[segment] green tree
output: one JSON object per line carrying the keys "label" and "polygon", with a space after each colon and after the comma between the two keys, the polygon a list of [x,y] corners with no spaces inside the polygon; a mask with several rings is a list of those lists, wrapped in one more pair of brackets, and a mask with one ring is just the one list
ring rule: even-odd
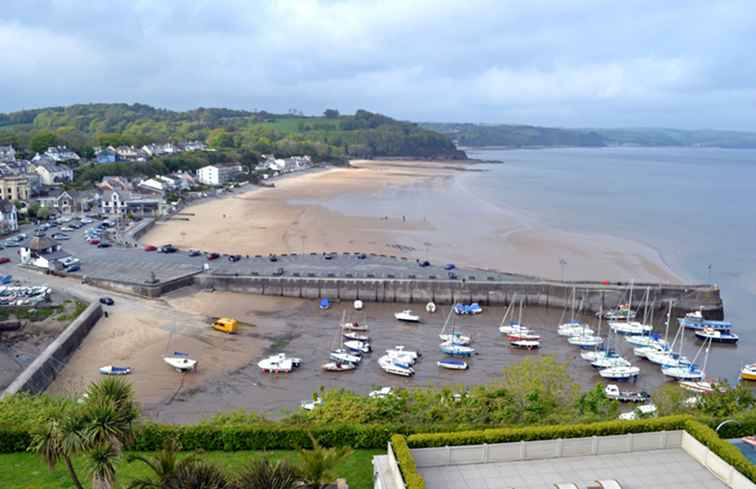
{"label": "green tree", "polygon": [[725,381],[715,383],[713,392],[708,393],[700,398],[698,405],[699,410],[705,414],[716,417],[729,417],[741,412],[753,409],[756,405],[756,399],[750,388],[740,384],[733,388]]}
{"label": "green tree", "polygon": [[33,152],[40,153],[44,152],[50,147],[56,146],[57,142],[57,138],[55,134],[48,130],[40,130],[33,134],[30,140],[30,147]]}
{"label": "green tree", "polygon": [[691,413],[695,410],[695,405],[687,402],[692,396],[691,392],[685,390],[676,383],[667,383],[656,389],[652,394],[653,403],[657,408],[658,414],[662,416],[670,415],[674,414]]}
{"label": "green tree", "polygon": [[597,384],[594,388],[582,394],[578,400],[577,406],[579,414],[584,417],[592,419],[599,419],[616,418],[619,412],[619,402],[609,399],[605,394],[603,385]]}
{"label": "green tree", "polygon": [[209,134],[207,140],[207,144],[211,147],[216,149],[229,148],[234,146],[234,142],[233,137],[229,132],[222,128],[212,129]]}
{"label": "green tree", "polygon": [[313,447],[311,450],[300,450],[300,463],[299,467],[303,482],[312,489],[322,489],[328,484],[333,482],[337,477],[336,470],[339,464],[351,455],[352,451],[349,447],[327,448],[323,448],[314,437],[310,435]]}
{"label": "green tree", "polygon": [[324,116],[327,118],[338,118],[340,114],[338,110],[334,109],[326,109],[324,112]]}

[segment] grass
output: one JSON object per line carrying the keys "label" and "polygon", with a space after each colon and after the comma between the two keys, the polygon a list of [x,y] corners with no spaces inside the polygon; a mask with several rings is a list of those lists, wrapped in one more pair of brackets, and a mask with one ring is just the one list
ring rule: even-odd
{"label": "grass", "polygon": [[[49,471],[39,456],[28,453],[15,453],[11,454],[0,454],[0,488],[7,489],[67,489],[73,487],[63,464],[59,464],[53,471]],[[346,478],[350,489],[369,489],[373,487],[372,472],[372,457],[386,452],[384,450],[355,450],[350,458],[343,463],[339,471],[340,476]],[[241,452],[206,452],[201,454],[202,458],[223,467],[228,473],[236,472],[251,459],[265,456],[274,459],[287,458],[294,462],[298,460],[298,453],[293,451],[280,451],[258,452],[243,451]],[[126,487],[132,479],[149,475],[147,467],[140,462],[126,463],[125,458],[117,464],[118,487]],[[82,459],[76,460],[77,473],[88,488],[89,480],[87,474],[87,462]]]}

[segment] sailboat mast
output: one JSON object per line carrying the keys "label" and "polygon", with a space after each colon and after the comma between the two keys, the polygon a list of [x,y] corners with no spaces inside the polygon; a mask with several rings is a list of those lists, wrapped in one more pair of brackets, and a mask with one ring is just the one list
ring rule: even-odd
{"label": "sailboat mast", "polygon": [[520,300],[520,305],[518,317],[518,323],[521,327],[522,325],[522,313],[524,297],[523,296]]}
{"label": "sailboat mast", "polygon": [[669,302],[669,306],[667,315],[666,319],[665,330],[665,335],[664,339],[666,343],[668,340],[668,336],[671,318],[672,306],[672,301],[670,298]]}

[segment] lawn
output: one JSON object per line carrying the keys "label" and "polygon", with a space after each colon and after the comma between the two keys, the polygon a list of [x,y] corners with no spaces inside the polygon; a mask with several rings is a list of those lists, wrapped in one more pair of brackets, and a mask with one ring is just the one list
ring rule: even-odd
{"label": "lawn", "polygon": [[[0,489],[60,489],[73,487],[69,480],[64,465],[60,464],[54,471],[50,471],[37,455],[26,453],[16,453],[12,454],[0,454]],[[347,479],[350,489],[369,489],[373,487],[372,474],[372,456],[386,452],[381,450],[355,450],[351,457],[340,467],[339,475]],[[241,452],[205,452],[200,456],[221,466],[231,473],[237,470],[252,458],[266,456],[276,459],[288,458],[295,463],[299,455],[292,451],[273,451],[267,452],[251,451]],[[138,462],[128,463],[124,460],[117,465],[118,487],[126,487],[129,481],[137,477],[143,477],[149,474],[144,464]],[[86,461],[77,459],[76,464],[80,478],[87,481],[86,487],[89,487],[89,480],[86,474]]]}

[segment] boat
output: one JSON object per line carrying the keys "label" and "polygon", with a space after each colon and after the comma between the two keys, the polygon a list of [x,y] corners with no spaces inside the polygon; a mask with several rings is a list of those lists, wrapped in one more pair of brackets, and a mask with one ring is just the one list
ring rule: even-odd
{"label": "boat", "polygon": [[735,344],[739,340],[739,336],[731,331],[719,330],[707,327],[702,329],[697,329],[694,333],[697,338],[703,340],[710,340],[713,342],[729,344]]}
{"label": "boat", "polygon": [[418,323],[420,322],[420,316],[413,314],[411,310],[405,310],[394,314],[395,319],[405,322]]}
{"label": "boat", "polygon": [[568,337],[568,343],[574,346],[586,349],[593,348],[600,346],[604,342],[603,338],[588,333],[584,334]]}
{"label": "boat", "polygon": [[361,356],[355,354],[343,348],[337,348],[329,352],[329,358],[334,361],[338,362],[345,363],[359,364],[362,360]]}
{"label": "boat", "polygon": [[99,367],[99,372],[104,375],[127,375],[131,373],[131,367],[119,367],[110,365]]}
{"label": "boat", "polygon": [[732,323],[728,321],[709,320],[704,318],[701,309],[687,313],[683,318],[677,318],[679,325],[688,329],[699,330],[697,329],[712,328],[710,329],[729,331],[732,327]]}
{"label": "boat", "polygon": [[466,361],[452,358],[448,358],[446,359],[442,359],[437,362],[437,366],[443,368],[453,370],[464,370],[468,369],[468,365]]}
{"label": "boat", "polygon": [[369,337],[366,335],[361,334],[354,332],[344,332],[343,335],[344,338],[350,340],[361,341],[365,342],[369,341]]}
{"label": "boat", "polygon": [[744,366],[740,373],[740,379],[750,381],[756,381],[756,363],[752,363]]}
{"label": "boat", "polygon": [[647,359],[648,354],[651,353],[662,352],[666,351],[665,347],[657,345],[653,345],[649,346],[641,346],[633,348],[633,354],[638,357]]}
{"label": "boat", "polygon": [[319,396],[315,400],[303,401],[299,404],[304,410],[311,411],[315,409],[318,406],[322,405],[323,401]]}
{"label": "boat", "polygon": [[270,356],[258,362],[258,367],[265,373],[288,373],[301,365],[301,359],[297,358],[289,357],[284,353],[279,353]]}
{"label": "boat", "polygon": [[363,301],[358,299],[353,302],[353,308],[358,311],[363,309],[364,305]]}
{"label": "boat", "polygon": [[378,398],[379,399],[385,398],[392,394],[393,392],[392,387],[388,386],[386,387],[382,387],[382,388],[378,390],[372,391],[368,394],[368,397],[374,399]]}
{"label": "boat", "polygon": [[610,384],[605,387],[604,392],[607,398],[619,401],[625,403],[636,403],[649,401],[651,397],[646,391],[620,391],[619,387],[615,384]]}
{"label": "boat", "polygon": [[454,343],[450,341],[442,342],[439,348],[441,352],[449,355],[456,356],[463,356],[468,357],[473,355],[475,351],[474,349],[468,346],[460,345]]}
{"label": "boat", "polygon": [[633,420],[645,418],[654,417],[657,415],[657,407],[653,404],[645,404],[637,407],[632,411],[620,414],[618,418],[622,420]]}
{"label": "boat", "polygon": [[536,349],[540,347],[540,340],[535,340],[519,339],[515,340],[509,341],[509,345],[513,347],[530,350]]}
{"label": "boat", "polygon": [[187,353],[181,352],[174,352],[173,356],[169,356],[163,357],[164,362],[180,372],[187,372],[191,371],[195,369],[198,363],[197,361],[189,358]]}
{"label": "boat", "polygon": [[413,376],[415,373],[414,369],[410,366],[405,365],[397,362],[388,355],[385,355],[379,358],[378,363],[381,369],[390,374],[407,377]]}
{"label": "boat", "polygon": [[651,362],[662,366],[671,367],[683,367],[691,364],[690,360],[686,357],[671,351],[657,351],[655,352],[647,352],[646,357]]}
{"label": "boat", "polygon": [[472,303],[468,305],[459,303],[458,303],[453,306],[453,310],[455,314],[462,315],[474,315],[482,313],[482,307],[477,303]]}
{"label": "boat", "polygon": [[609,321],[608,324],[611,329],[617,334],[634,335],[641,335],[649,333],[653,330],[653,326],[636,321]]}
{"label": "boat", "polygon": [[343,329],[355,331],[364,331],[362,332],[368,331],[369,327],[366,323],[359,323],[356,321],[352,322],[347,322],[343,323],[342,328]]}
{"label": "boat", "polygon": [[667,341],[657,334],[654,333],[646,335],[628,335],[624,337],[626,342],[635,346],[643,347],[657,345],[667,345]]}
{"label": "boat", "polygon": [[406,350],[404,346],[398,345],[391,349],[387,349],[386,353],[392,360],[396,360],[408,365],[414,365],[418,359],[422,355],[418,352],[409,350]]}
{"label": "boat", "polygon": [[631,304],[621,304],[616,307],[605,312],[603,314],[597,313],[597,316],[602,317],[607,320],[634,319],[636,316],[636,311],[631,309]]}
{"label": "boat", "polygon": [[752,447],[756,448],[756,436],[748,436],[741,438],[742,441]]}
{"label": "boat", "polygon": [[350,371],[356,369],[356,365],[354,363],[344,362],[333,361],[325,363],[321,367],[322,369],[329,372],[341,372]]}
{"label": "boat", "polygon": [[[662,373],[666,376],[671,377],[679,381],[701,381],[705,379],[705,371],[711,344],[711,338],[702,344],[693,360],[689,365],[667,366],[666,365],[662,367]],[[699,356],[703,348],[705,348],[705,352],[703,368],[699,368],[695,363]]]}
{"label": "boat", "polygon": [[595,368],[604,369],[608,368],[621,367],[627,367],[631,366],[631,363],[619,355],[615,356],[600,358],[590,364]]}
{"label": "boat", "polygon": [[507,335],[521,333],[530,333],[530,329],[522,325],[515,321],[512,321],[506,325],[501,325],[499,328],[499,332],[502,334]]}
{"label": "boat", "polygon": [[322,310],[326,310],[330,308],[331,304],[329,300],[330,299],[324,298],[320,300],[319,307]]}
{"label": "boat", "polygon": [[442,342],[450,341],[456,344],[465,346],[471,344],[471,338],[462,334],[462,333],[456,331],[453,325],[451,333],[445,333],[452,316],[453,309],[451,309],[441,330],[439,337]]}
{"label": "boat", "polygon": [[558,335],[563,336],[570,337],[583,335],[586,334],[591,335],[595,332],[584,323],[579,321],[571,321],[566,323],[560,324],[558,328]]}
{"label": "boat", "polygon": [[634,379],[639,375],[640,371],[639,367],[631,366],[613,366],[615,367],[606,368],[599,371],[599,375],[603,378],[611,379],[616,380],[623,380]]}
{"label": "boat", "polygon": [[541,336],[530,332],[525,333],[524,331],[520,333],[514,333],[507,335],[507,340],[511,342],[512,341],[526,340],[533,341],[539,341],[541,338]]}
{"label": "boat", "polygon": [[692,380],[683,380],[679,381],[679,385],[684,389],[697,393],[706,394],[714,392],[715,388],[715,382],[711,381],[703,380],[698,381]]}
{"label": "boat", "polygon": [[432,302],[428,302],[425,307],[426,312],[430,313],[434,313],[435,312],[437,308],[435,303],[431,301]]}
{"label": "boat", "polygon": [[372,351],[372,349],[369,343],[364,341],[350,340],[343,342],[343,346],[347,349],[353,352],[368,353]]}
{"label": "boat", "polygon": [[618,355],[614,350],[608,349],[601,350],[583,351],[580,355],[582,359],[592,363],[600,359],[608,357],[617,357]]}

